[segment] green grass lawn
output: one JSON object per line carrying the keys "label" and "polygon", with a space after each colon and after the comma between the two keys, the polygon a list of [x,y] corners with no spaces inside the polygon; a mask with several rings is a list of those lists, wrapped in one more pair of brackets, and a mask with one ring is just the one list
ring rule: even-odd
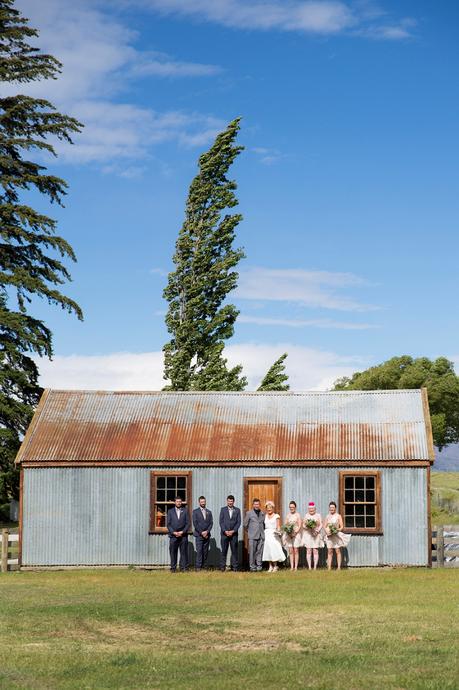
{"label": "green grass lawn", "polygon": [[0,576],[0,688],[27,689],[181,688],[212,689],[318,688],[325,689],[433,688],[442,690],[459,688],[459,572],[452,570],[406,569],[356,569],[342,572],[281,572],[274,574],[225,573],[175,574],[129,570],[101,570],[9,573]]}
{"label": "green grass lawn", "polygon": [[459,525],[459,472],[431,472],[431,492],[432,498],[431,505],[432,521],[433,525],[452,524]]}

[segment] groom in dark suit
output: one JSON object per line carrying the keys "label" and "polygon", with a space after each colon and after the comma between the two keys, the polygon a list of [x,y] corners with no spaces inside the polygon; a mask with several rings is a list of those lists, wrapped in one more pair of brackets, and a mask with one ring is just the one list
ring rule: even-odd
{"label": "groom in dark suit", "polygon": [[206,508],[206,498],[203,496],[199,496],[199,507],[194,510],[192,516],[194,529],[193,534],[195,538],[196,552],[196,571],[200,571],[204,566],[208,556],[211,531],[213,526],[213,519],[212,512]]}
{"label": "groom in dark suit", "polygon": [[175,505],[168,510],[166,525],[168,530],[170,558],[170,568],[171,572],[176,572],[178,551],[180,550],[180,571],[185,572],[188,567],[188,533],[190,529],[190,523],[188,509],[182,505],[182,500],[178,495],[175,499]]}
{"label": "groom in dark suit", "polygon": [[241,516],[240,509],[234,506],[234,495],[228,495],[227,500],[227,506],[221,509],[219,521],[221,532],[221,558],[220,571],[226,571],[226,564],[228,548],[230,547],[231,551],[231,571],[237,571],[239,566],[238,559],[238,531],[241,525]]}

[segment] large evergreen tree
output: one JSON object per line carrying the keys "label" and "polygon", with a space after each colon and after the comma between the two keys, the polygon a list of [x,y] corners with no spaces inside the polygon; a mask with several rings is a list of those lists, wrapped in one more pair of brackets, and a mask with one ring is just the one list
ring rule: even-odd
{"label": "large evergreen tree", "polygon": [[242,218],[240,214],[228,212],[238,204],[235,192],[236,182],[227,178],[228,169],[243,148],[235,144],[240,122],[238,118],[230,123],[225,131],[219,134],[211,148],[200,157],[198,174],[191,183],[186,207],[185,220],[178,237],[174,257],[175,270],[170,275],[163,295],[169,303],[166,322],[172,340],[164,346],[165,364],[164,378],[171,383],[165,388],[173,390],[242,390],[247,383],[241,375],[241,366],[229,370],[223,355],[224,342],[232,336],[238,312],[233,304],[224,304],[227,294],[236,287],[238,275],[234,269],[243,256],[243,250],[233,248],[236,227]]}
{"label": "large evergreen tree", "polygon": [[53,56],[42,53],[28,42],[39,34],[14,7],[14,0],[0,0],[0,81],[3,85],[3,94],[0,86],[0,511],[18,491],[18,478],[14,466],[14,458],[40,393],[37,368],[30,355],[52,356],[52,334],[45,324],[28,313],[32,297],[40,297],[82,317],[80,307],[57,288],[71,277],[62,261],[69,258],[76,260],[71,246],[56,234],[56,221],[32,208],[24,198],[32,199],[30,192],[38,192],[50,201],[61,205],[67,185],[61,178],[48,174],[43,164],[31,159],[34,155],[41,160],[47,154],[55,154],[51,138],[71,142],[71,135],[82,128],[77,120],[59,113],[49,101],[21,94],[21,84],[58,77],[62,65]]}
{"label": "large evergreen tree", "polygon": [[459,442],[459,378],[455,373],[453,363],[444,357],[433,360],[423,357],[414,359],[410,356],[392,357],[385,362],[361,372],[354,373],[352,377],[343,377],[335,382],[334,390],[370,390],[413,389],[427,387],[434,442],[439,449],[449,444]]}
{"label": "large evergreen tree", "polygon": [[285,353],[279,357],[269,369],[257,390],[260,391],[287,391],[291,388],[288,383],[288,376],[285,372],[285,366],[284,362],[289,354]]}

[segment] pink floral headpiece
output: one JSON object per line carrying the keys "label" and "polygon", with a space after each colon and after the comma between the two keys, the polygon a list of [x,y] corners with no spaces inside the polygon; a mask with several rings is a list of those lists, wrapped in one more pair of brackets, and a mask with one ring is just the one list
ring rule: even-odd
{"label": "pink floral headpiece", "polygon": [[314,507],[315,505],[315,503],[313,502],[309,502],[309,507]]}

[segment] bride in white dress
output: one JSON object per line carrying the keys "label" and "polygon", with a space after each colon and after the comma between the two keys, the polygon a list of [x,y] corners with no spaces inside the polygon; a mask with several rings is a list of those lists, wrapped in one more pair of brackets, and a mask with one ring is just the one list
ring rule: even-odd
{"label": "bride in white dress", "polygon": [[263,561],[269,561],[269,572],[274,572],[279,569],[277,563],[285,561],[286,556],[282,548],[281,540],[279,535],[280,527],[280,515],[274,512],[275,507],[273,502],[269,501],[265,505],[266,509],[265,522],[265,537],[262,558]]}

